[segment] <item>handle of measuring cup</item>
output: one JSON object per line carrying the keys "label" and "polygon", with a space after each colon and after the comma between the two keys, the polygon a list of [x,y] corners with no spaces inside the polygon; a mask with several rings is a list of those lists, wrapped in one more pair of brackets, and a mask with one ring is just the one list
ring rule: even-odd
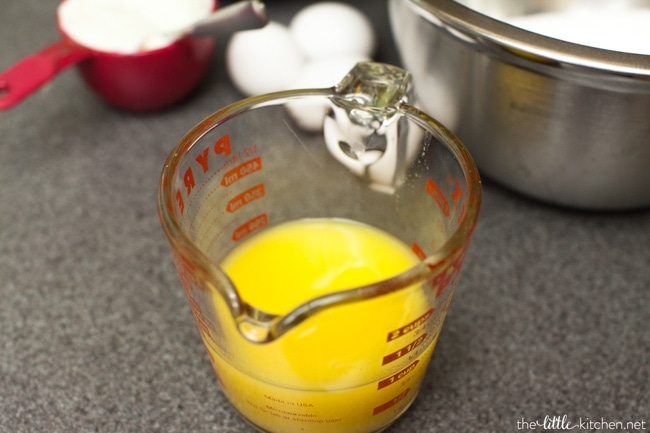
{"label": "handle of measuring cup", "polygon": [[92,56],[92,51],[75,44],[66,40],[61,40],[45,47],[39,51],[21,60],[8,69],[0,74],[0,110],[10,109],[49,81],[66,68]]}

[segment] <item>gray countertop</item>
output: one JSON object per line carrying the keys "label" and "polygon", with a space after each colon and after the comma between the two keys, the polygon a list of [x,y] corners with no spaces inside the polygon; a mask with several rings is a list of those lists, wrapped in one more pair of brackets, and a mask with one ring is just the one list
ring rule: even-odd
{"label": "gray countertop", "polygon": [[[156,187],[164,160],[183,133],[211,112],[242,97],[232,87],[223,67],[222,49],[198,92],[183,103],[163,112],[141,115],[110,108],[87,90],[73,70],[68,70],[23,103],[0,114],[0,432],[243,432],[249,429],[225,401],[201,343],[172,262],[156,213]],[[443,332],[418,399],[389,432],[498,432],[530,430],[528,423],[563,415],[576,426],[581,421],[636,422],[648,432],[650,400],[650,213],[646,211],[619,213],[590,213],[553,207],[516,195],[485,179],[482,213]],[[19,59],[58,39],[54,21],[56,0],[5,1],[0,14],[0,69],[4,70]],[[382,42],[377,59],[398,64],[383,0],[352,1],[372,17]],[[285,21],[307,1],[272,1],[267,2],[270,18]]]}

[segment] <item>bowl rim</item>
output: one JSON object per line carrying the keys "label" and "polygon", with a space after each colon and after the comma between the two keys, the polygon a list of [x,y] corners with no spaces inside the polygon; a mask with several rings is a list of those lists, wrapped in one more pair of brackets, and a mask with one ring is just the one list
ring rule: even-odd
{"label": "bowl rim", "polygon": [[446,27],[456,34],[460,33],[474,42],[493,45],[511,52],[519,53],[543,63],[550,62],[575,67],[601,71],[650,81],[650,55],[621,52],[577,44],[531,32],[479,12],[454,0],[406,0],[414,8],[418,14],[429,21]]}

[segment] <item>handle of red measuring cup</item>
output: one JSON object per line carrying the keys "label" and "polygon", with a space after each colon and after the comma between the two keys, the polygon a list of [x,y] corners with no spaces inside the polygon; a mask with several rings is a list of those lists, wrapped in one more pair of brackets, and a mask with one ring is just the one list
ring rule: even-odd
{"label": "handle of red measuring cup", "polygon": [[36,53],[24,58],[4,72],[0,73],[0,110],[9,109],[24,99],[69,66],[92,56],[92,51],[66,40],[61,40],[46,47]]}

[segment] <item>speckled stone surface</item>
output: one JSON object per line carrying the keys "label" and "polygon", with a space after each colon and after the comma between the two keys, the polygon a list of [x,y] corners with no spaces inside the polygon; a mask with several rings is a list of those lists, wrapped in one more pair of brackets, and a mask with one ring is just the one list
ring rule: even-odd
{"label": "speckled stone surface", "polygon": [[[71,69],[16,108],[0,113],[0,432],[214,432],[231,433],[251,431],[224,400],[195,327],[156,215],[156,187],[164,159],[183,133],[211,112],[242,97],[232,87],[223,68],[221,50],[200,90],[184,103],[160,113],[136,115],[110,108],[88,91]],[[485,179],[483,209],[457,291],[419,398],[389,432],[502,432],[531,430],[528,423],[565,415],[575,426],[581,420],[643,422],[647,431],[650,414],[650,212],[644,211],[608,214],[582,212],[553,207],[516,195]],[[55,1],[25,0],[3,3],[0,18],[0,70],[4,68],[58,38],[54,22]],[[399,63],[388,26],[385,2],[374,0],[352,2],[370,15],[381,39],[378,60]],[[271,1],[267,5],[271,18],[286,22],[306,1]]]}

